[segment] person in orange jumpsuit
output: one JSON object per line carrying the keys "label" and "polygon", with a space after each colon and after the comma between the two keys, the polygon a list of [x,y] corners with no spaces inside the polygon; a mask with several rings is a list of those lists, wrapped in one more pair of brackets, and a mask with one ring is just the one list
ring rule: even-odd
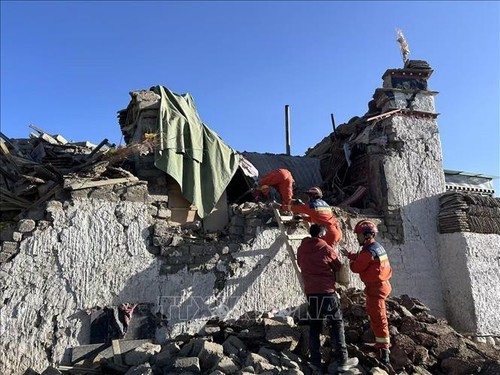
{"label": "person in orange jumpsuit", "polygon": [[258,184],[254,192],[255,200],[259,199],[260,195],[264,196],[267,199],[270,193],[271,187],[276,189],[279,193],[281,197],[282,204],[288,204],[292,201],[293,193],[294,180],[292,176],[291,172],[286,169],[277,169],[268,173],[262,177]]}
{"label": "person in orange jumpsuit", "polygon": [[349,258],[351,271],[359,274],[361,279],[365,285],[366,305],[366,310],[370,320],[370,326],[375,335],[375,347],[379,349],[379,354],[381,361],[385,364],[390,364],[389,351],[390,339],[385,302],[392,289],[389,280],[392,275],[392,269],[389,262],[387,254],[382,245],[375,240],[376,233],[378,233],[377,226],[372,222],[368,220],[362,220],[355,225],[354,233],[356,233],[358,241],[362,248],[359,253],[350,253],[346,250],[341,250],[342,254]]}
{"label": "person in orange jumpsuit", "polygon": [[340,229],[339,224],[329,204],[322,200],[323,195],[321,189],[317,187],[312,187],[306,192],[309,198],[309,202],[306,204],[301,204],[283,205],[282,209],[296,213],[309,215],[305,219],[313,223],[324,226],[326,230],[326,233],[323,239],[327,242],[327,244],[333,247],[341,241],[342,237],[342,233]]}

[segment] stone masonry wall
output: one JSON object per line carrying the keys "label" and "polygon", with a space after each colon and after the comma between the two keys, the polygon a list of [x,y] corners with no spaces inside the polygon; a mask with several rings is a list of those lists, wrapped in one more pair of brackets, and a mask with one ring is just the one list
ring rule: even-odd
{"label": "stone masonry wall", "polygon": [[[78,191],[81,196],[65,201],[49,201],[45,212],[48,225],[36,229],[19,243],[19,253],[0,267],[0,283],[3,298],[0,307],[0,373],[21,374],[29,367],[39,371],[62,360],[66,348],[88,343],[90,319],[87,310],[99,306],[114,306],[124,303],[153,303],[168,324],[157,327],[156,339],[159,343],[182,332],[196,332],[211,315],[234,319],[248,310],[284,311],[305,301],[285,247],[277,229],[268,229],[255,223],[250,232],[254,234],[254,241],[242,244],[239,236],[201,244],[188,236],[172,236],[171,240],[182,238],[183,245],[173,246],[159,243],[153,244],[155,221],[151,215],[151,206],[147,201],[131,202],[119,199],[111,200],[90,197],[82,191]],[[187,249],[189,259],[180,260],[183,246]]]}
{"label": "stone masonry wall", "polygon": [[467,333],[476,333],[480,335],[500,335],[500,259],[497,245],[500,241],[500,236],[495,234],[457,233],[440,234],[440,258],[444,300],[446,305],[446,314],[451,324],[459,331]]}
{"label": "stone masonry wall", "polygon": [[442,193],[445,188],[442,164],[441,146],[436,124],[433,119],[421,119],[404,116],[394,116],[384,121],[388,137],[388,143],[383,152],[370,154],[370,163],[375,183],[381,183],[383,199],[386,203],[385,212],[385,225],[394,229],[389,231],[401,238],[393,238],[392,245],[386,244],[394,268],[393,283],[395,296],[411,290],[413,296],[420,298],[431,308],[436,315],[444,316],[438,255],[437,228],[437,218],[439,211],[438,194]]}

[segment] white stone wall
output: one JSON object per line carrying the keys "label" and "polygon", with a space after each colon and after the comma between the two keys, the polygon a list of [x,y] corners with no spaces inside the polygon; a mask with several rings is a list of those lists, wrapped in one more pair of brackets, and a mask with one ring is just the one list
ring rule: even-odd
{"label": "white stone wall", "polygon": [[[41,372],[50,364],[56,364],[61,361],[67,348],[89,343],[90,317],[86,311],[97,306],[114,306],[124,303],[153,303],[167,315],[169,322],[167,330],[157,332],[158,339],[184,331],[193,332],[203,325],[206,318],[216,313],[223,317],[236,317],[248,310],[281,311],[304,300],[284,245],[278,238],[278,230],[263,230],[248,250],[232,254],[241,263],[235,274],[231,276],[219,296],[213,296],[215,273],[189,272],[186,267],[176,274],[166,276],[160,272],[163,261],[146,251],[149,221],[148,207],[145,203],[113,202],[96,199],[84,199],[66,203],[64,208],[57,201],[50,205],[54,226],[42,231],[36,230],[30,238],[21,242],[19,255],[0,267],[0,374],[22,374],[29,367]],[[216,270],[229,273],[221,261]]]}
{"label": "white stone wall", "polygon": [[454,328],[465,333],[476,333],[480,335],[500,335],[500,236],[493,234],[461,233],[440,234],[440,249],[441,273],[447,317]]}
{"label": "white stone wall", "polygon": [[390,142],[397,141],[401,148],[398,152],[390,152],[383,156],[382,161],[387,187],[387,204],[389,210],[399,210],[404,235],[402,244],[384,243],[392,263],[394,271],[392,282],[394,295],[407,294],[420,299],[431,308],[435,315],[444,316],[444,307],[442,296],[438,254],[437,221],[439,210],[438,196],[445,188],[440,139],[435,121],[428,119],[420,119],[401,116],[395,116],[388,120],[392,126],[391,131]]}
{"label": "white stone wall", "polygon": [[395,90],[391,92],[392,96],[390,99],[387,97],[381,97],[377,104],[379,108],[381,108],[382,112],[387,112],[396,108],[407,108],[408,101],[411,101],[410,108],[411,110],[434,113],[435,109],[434,102],[434,92],[425,91],[421,91],[415,94],[410,91],[399,91]]}

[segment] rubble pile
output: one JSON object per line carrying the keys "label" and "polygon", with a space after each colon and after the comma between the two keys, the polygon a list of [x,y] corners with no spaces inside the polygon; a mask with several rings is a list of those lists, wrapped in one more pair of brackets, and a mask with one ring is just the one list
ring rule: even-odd
{"label": "rubble pile", "polygon": [[54,196],[62,190],[74,190],[130,182],[138,180],[134,175],[121,167],[132,153],[143,154],[153,151],[154,138],[147,138],[143,142],[117,149],[105,139],[97,146],[87,142],[69,142],[60,135],[51,135],[31,124],[32,129],[36,130],[38,134],[31,133],[29,139],[10,139],[0,132],[0,199],[2,203],[0,207],[0,221],[12,220],[21,212],[37,206]]}
{"label": "rubble pile", "polygon": [[500,199],[476,194],[469,194],[458,192],[447,192],[440,197],[439,229],[441,233],[468,232],[483,233],[500,234]]}
{"label": "rubble pile", "polygon": [[[130,347],[130,342],[118,340],[108,344],[81,356],[82,351],[74,348],[72,362],[57,368],[50,368],[50,374],[57,374],[61,371],[82,374],[114,374],[143,375],[183,373],[188,374],[313,374],[308,365],[308,328],[306,316],[306,306],[300,306],[289,316],[276,316],[270,312],[248,312],[236,320],[224,321],[212,318],[197,335],[181,335],[160,346],[149,340],[137,340],[134,347]],[[373,344],[374,340],[363,305],[364,293],[353,288],[340,290],[345,324],[346,339],[350,356],[358,356],[360,364],[344,374],[500,374],[500,354],[497,346],[481,346],[456,332],[443,320],[437,319],[430,314],[428,308],[416,299],[404,295],[398,298],[388,298],[387,304],[392,343],[391,352],[391,367],[385,367],[377,360]],[[323,358],[325,365],[325,373],[337,374],[335,361],[331,357],[327,327],[322,336]]]}

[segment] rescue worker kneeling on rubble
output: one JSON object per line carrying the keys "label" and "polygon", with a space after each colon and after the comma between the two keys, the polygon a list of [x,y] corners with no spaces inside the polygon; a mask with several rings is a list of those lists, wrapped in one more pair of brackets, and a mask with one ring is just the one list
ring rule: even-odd
{"label": "rescue worker kneeling on rubble", "polygon": [[323,194],[319,187],[311,187],[306,193],[309,199],[309,202],[305,204],[297,204],[296,200],[293,204],[287,206],[283,205],[282,209],[286,211],[291,211],[294,213],[307,214],[306,220],[316,224],[324,226],[326,230],[326,233],[324,239],[329,245],[333,247],[341,241],[342,235],[338,222],[329,204],[322,200]]}
{"label": "rescue worker kneeling on rubble", "polygon": [[339,372],[347,371],[350,367],[358,365],[358,358],[348,358],[348,354],[345,339],[343,321],[339,295],[335,292],[335,272],[340,269],[341,264],[333,248],[320,237],[324,231],[324,227],[314,224],[310,228],[310,237],[304,238],[297,252],[297,263],[300,268],[308,303],[308,312],[310,331],[309,338],[310,360],[310,367],[316,372],[321,372],[320,335],[323,325],[323,321],[326,319],[330,329],[330,336],[333,353],[337,362]]}
{"label": "rescue worker kneeling on rubble", "polygon": [[392,269],[389,262],[387,254],[382,245],[375,241],[375,237],[378,232],[377,227],[374,223],[368,220],[363,220],[358,222],[354,229],[359,245],[363,246],[359,253],[351,253],[344,249],[340,251],[349,258],[351,271],[359,274],[361,279],[365,285],[366,305],[366,311],[370,319],[370,325],[376,340],[375,347],[379,349],[379,354],[381,361],[385,364],[390,364],[389,352],[390,339],[385,302],[392,289],[389,280],[392,275]]}
{"label": "rescue worker kneeling on rubble", "polygon": [[277,169],[265,174],[258,183],[256,188],[254,190],[254,200],[257,201],[263,196],[266,200],[273,197],[271,195],[272,188],[276,189],[280,195],[282,204],[289,204],[292,199],[293,195],[294,180],[291,172],[286,169]]}

